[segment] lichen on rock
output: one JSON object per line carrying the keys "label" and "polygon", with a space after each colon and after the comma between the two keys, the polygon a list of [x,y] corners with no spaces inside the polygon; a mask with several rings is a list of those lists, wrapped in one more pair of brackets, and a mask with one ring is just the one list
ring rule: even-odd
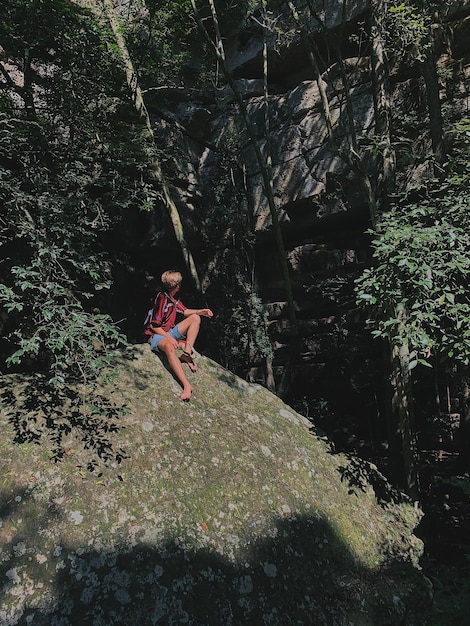
{"label": "lichen on rock", "polygon": [[351,625],[420,624],[429,595],[428,586],[418,567],[422,543],[412,534],[420,515],[408,502],[380,504],[370,484],[353,494],[339,471],[346,459],[332,453],[326,442],[316,436],[309,423],[266,389],[246,383],[204,356],[198,359],[199,370],[193,377],[194,391],[191,403],[180,402],[178,387],[161,361],[144,346],[136,346],[132,360],[123,356],[120,386],[129,408],[116,437],[129,456],[118,466],[105,467],[99,474],[82,472],[87,453],[71,441],[72,454],[53,466],[38,445],[13,445],[9,422],[1,418],[2,522],[0,528],[0,624],[7,626],[18,624],[181,624],[232,625],[347,624]]}

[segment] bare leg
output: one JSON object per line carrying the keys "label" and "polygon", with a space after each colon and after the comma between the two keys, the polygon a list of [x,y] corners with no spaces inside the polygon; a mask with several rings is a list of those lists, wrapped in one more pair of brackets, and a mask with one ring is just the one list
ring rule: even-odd
{"label": "bare leg", "polygon": [[190,356],[199,332],[200,324],[200,315],[193,314],[178,324],[178,329],[181,334],[186,335],[186,340],[189,345],[189,355],[183,357],[183,362],[187,363],[191,371],[195,372],[198,368]]}
{"label": "bare leg", "polygon": [[194,347],[199,331],[201,319],[199,315],[194,314],[189,316],[182,321],[178,325],[178,329],[182,335],[186,335],[187,342],[191,345],[192,349]]}
{"label": "bare leg", "polygon": [[160,342],[159,347],[166,354],[170,366],[183,387],[183,391],[180,397],[185,401],[189,401],[192,394],[192,388],[187,378],[184,373],[182,364],[178,358],[172,345],[165,340]]}

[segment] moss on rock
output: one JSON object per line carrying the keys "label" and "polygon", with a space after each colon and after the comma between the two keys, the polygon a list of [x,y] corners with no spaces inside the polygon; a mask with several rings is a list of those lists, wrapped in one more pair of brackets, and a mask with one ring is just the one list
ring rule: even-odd
{"label": "moss on rock", "polygon": [[1,435],[2,516],[0,530],[0,624],[86,624],[101,625],[144,624],[271,625],[334,624],[338,625],[423,624],[423,612],[429,600],[429,588],[417,565],[422,545],[412,533],[420,514],[407,502],[380,504],[370,484],[353,495],[340,470],[347,460],[331,453],[328,444],[314,434],[309,423],[266,389],[246,383],[208,359],[200,356],[191,403],[179,401],[180,389],[160,360],[144,346],[137,346],[130,357],[123,356],[119,387],[130,408],[115,439],[130,455],[120,465],[107,467],[98,473],[83,472],[88,455],[71,438],[68,455],[60,464],[50,464],[39,445],[12,445],[12,431],[4,415],[0,421]]}

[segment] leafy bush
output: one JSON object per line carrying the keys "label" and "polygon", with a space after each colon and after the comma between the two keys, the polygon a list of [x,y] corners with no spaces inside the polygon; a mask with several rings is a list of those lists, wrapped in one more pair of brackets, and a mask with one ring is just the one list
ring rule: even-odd
{"label": "leafy bush", "polygon": [[[470,251],[468,232],[470,226],[468,188],[469,170],[459,171],[458,164],[454,163],[453,173],[442,181],[435,180],[413,193],[413,199],[407,198],[389,212],[382,216],[376,232],[372,232],[375,265],[364,272],[356,283],[357,302],[367,310],[375,337],[396,338],[399,333],[410,349],[410,369],[420,363],[427,366],[433,353],[442,359],[468,365],[470,361],[470,302],[469,289]],[[406,309],[405,325],[398,313]]]}
{"label": "leafy bush", "polygon": [[26,389],[13,376],[4,377],[3,403],[14,425],[17,441],[49,439],[55,458],[62,456],[65,435],[76,429],[87,447],[93,448],[103,460],[121,460],[124,452],[113,449],[108,433],[116,429],[120,408],[108,393],[102,393],[103,385],[109,382],[115,363],[115,349],[127,343],[112,319],[98,310],[101,292],[111,287],[111,263],[103,233],[118,221],[126,207],[144,204],[148,186],[141,171],[152,157],[133,128],[133,117],[124,115],[127,104],[121,97],[124,76],[117,69],[102,29],[89,13],[68,2],[43,3],[13,0],[0,6],[0,29],[3,49],[2,70],[6,80],[0,101],[0,199],[2,210],[0,225],[0,325],[2,332],[1,354],[10,370],[31,373]]}

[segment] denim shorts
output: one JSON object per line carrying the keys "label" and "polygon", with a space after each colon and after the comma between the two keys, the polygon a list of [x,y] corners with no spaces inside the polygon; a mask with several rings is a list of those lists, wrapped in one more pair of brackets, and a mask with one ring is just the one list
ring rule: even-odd
{"label": "denim shorts", "polygon": [[[152,351],[156,351],[159,343],[165,339],[164,335],[154,334],[150,340],[150,346]],[[174,326],[168,333],[171,337],[178,341],[186,337],[182,334],[181,334],[178,328],[178,325]]]}

